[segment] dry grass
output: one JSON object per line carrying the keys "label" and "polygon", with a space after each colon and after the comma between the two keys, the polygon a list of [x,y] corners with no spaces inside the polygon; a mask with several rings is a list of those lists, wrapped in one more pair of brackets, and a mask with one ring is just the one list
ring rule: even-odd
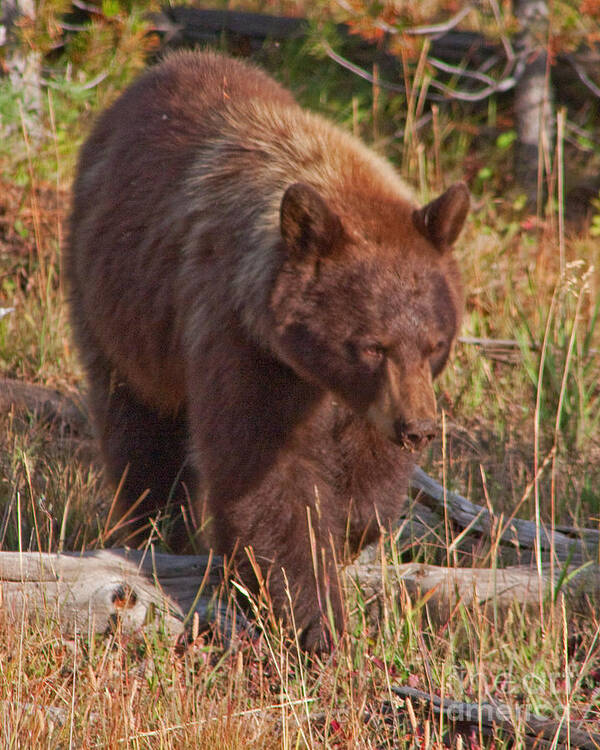
{"label": "dry grass", "polygon": [[[242,635],[233,649],[225,649],[207,633],[183,650],[160,634],[130,638],[118,632],[100,636],[61,633],[51,619],[14,623],[0,619],[0,741],[3,747],[213,748],[441,746],[449,728],[401,705],[389,688],[397,682],[466,701],[497,699],[511,705],[516,718],[526,710],[557,718],[583,719],[591,727],[600,723],[599,627],[597,614],[577,622],[556,603],[542,602],[536,614],[513,610],[500,620],[492,608],[470,611],[458,606],[443,626],[429,622],[423,603],[387,593],[376,630],[355,616],[353,629],[328,659],[311,661],[298,653],[294,639],[270,626],[256,642]],[[514,194],[498,190],[499,181],[477,188],[476,206],[459,250],[468,291],[464,335],[518,340],[521,345],[508,357],[488,356],[477,346],[461,343],[437,390],[445,415],[445,432],[424,460],[431,473],[497,511],[513,511],[551,450],[557,457],[547,462],[529,499],[522,503],[518,514],[593,527],[600,517],[599,361],[600,331],[594,319],[600,248],[585,226],[569,234],[559,232],[560,205],[541,219],[526,215]],[[71,344],[60,278],[60,247],[64,239],[72,150],[64,155],[62,145],[83,136],[76,119],[89,123],[88,107],[66,85],[54,110],[47,110],[47,140],[32,145],[18,123],[0,167],[0,306],[15,310],[0,321],[0,358],[3,374],[68,390],[81,384],[81,373]],[[97,545],[110,499],[90,444],[9,414],[0,418],[0,549],[80,549]],[[413,154],[403,168],[423,192],[444,174],[447,183],[461,176],[461,165],[488,157],[470,147],[461,121],[439,114],[437,137],[412,131]],[[370,138],[372,110],[357,120],[364,92],[353,102],[339,103],[338,116]],[[399,591],[392,554],[383,563],[393,591]],[[455,746],[490,744],[476,733],[469,739],[449,739]],[[402,151],[402,143],[392,139],[380,143],[393,157]],[[323,109],[332,111],[334,98],[331,87],[320,94]],[[540,368],[540,350],[529,351],[530,339],[542,346],[547,367]],[[361,611],[366,605],[358,596],[348,605]],[[296,52],[287,71],[299,67]],[[437,550],[423,551],[435,559]]]}

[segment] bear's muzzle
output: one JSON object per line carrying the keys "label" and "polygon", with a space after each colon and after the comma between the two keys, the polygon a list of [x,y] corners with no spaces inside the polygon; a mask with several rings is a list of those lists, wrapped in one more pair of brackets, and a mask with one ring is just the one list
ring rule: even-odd
{"label": "bear's muzzle", "polygon": [[376,398],[369,407],[366,415],[368,420],[392,441],[411,451],[422,450],[436,435],[436,404],[429,362],[420,363],[409,368],[399,366],[389,360],[386,364],[385,378],[382,383]]}
{"label": "bear's muzzle", "polygon": [[397,419],[394,425],[397,442],[409,451],[419,451],[423,449],[433,440],[437,433],[437,427],[435,421],[428,419],[418,419],[407,422],[402,419]]}

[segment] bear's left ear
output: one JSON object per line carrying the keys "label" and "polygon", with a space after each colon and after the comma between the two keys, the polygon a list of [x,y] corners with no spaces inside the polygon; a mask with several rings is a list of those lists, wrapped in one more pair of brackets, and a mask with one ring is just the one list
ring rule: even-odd
{"label": "bear's left ear", "polygon": [[283,196],[280,209],[280,224],[281,234],[287,249],[291,256],[299,260],[312,256],[317,257],[329,254],[336,248],[344,233],[340,219],[329,207],[326,202],[315,189],[304,183],[296,183],[288,187]]}
{"label": "bear's left ear", "polygon": [[440,196],[422,208],[417,210],[413,214],[413,221],[418,230],[435,245],[440,252],[447,250],[453,245],[461,231],[470,207],[470,196],[467,186],[462,181],[453,185]]}

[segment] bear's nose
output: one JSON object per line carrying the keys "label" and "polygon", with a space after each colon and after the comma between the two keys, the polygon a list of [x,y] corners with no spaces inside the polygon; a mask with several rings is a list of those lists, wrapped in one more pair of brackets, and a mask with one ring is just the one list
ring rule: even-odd
{"label": "bear's nose", "polygon": [[401,420],[396,420],[395,425],[395,429],[398,442],[404,447],[409,450],[414,451],[423,449],[435,436],[437,432],[436,424],[433,420],[427,419],[420,419],[407,421]]}

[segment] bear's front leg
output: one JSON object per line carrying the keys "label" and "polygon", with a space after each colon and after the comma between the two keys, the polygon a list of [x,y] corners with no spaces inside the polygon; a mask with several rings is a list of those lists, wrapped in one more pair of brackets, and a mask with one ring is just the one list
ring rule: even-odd
{"label": "bear's front leg", "polygon": [[[219,327],[220,337],[196,339],[191,361],[198,363],[188,371],[188,412],[191,442],[211,521],[209,535],[216,552],[234,558],[242,582],[256,594],[263,580],[276,617],[303,632],[303,643],[308,647],[321,648],[329,611],[335,629],[342,630],[344,618],[335,560],[343,546],[346,518],[333,495],[335,472],[323,459],[323,436],[326,430],[314,416],[324,396],[321,390],[297,377],[286,367],[248,341],[234,318],[227,318]],[[257,578],[247,548],[260,570]]]}
{"label": "bear's front leg", "polygon": [[281,485],[282,478],[291,476],[280,467],[276,482],[264,481],[257,491],[224,505],[222,499],[213,510],[214,544],[220,553],[234,556],[237,575],[254,594],[265,593],[276,619],[281,619],[288,627],[294,627],[299,634],[302,647],[308,650],[321,651],[329,648],[335,639],[331,631],[340,632],[344,629],[344,606],[337,565],[341,546],[334,541],[344,537],[323,518],[323,509],[310,498],[303,498],[303,484],[296,476],[287,487]]}

